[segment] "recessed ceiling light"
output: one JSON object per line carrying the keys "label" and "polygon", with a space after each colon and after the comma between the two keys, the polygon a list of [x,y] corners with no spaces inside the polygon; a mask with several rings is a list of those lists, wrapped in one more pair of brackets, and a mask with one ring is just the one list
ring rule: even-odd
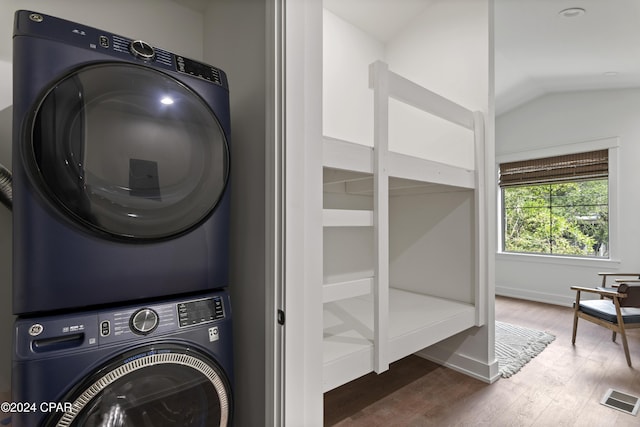
{"label": "recessed ceiling light", "polygon": [[604,76],[611,77],[619,75],[619,72],[615,71],[608,71],[603,73]]}
{"label": "recessed ceiling light", "polygon": [[584,15],[586,12],[586,10],[582,8],[573,7],[575,8],[568,8],[561,11],[558,13],[563,17],[568,18],[572,18]]}

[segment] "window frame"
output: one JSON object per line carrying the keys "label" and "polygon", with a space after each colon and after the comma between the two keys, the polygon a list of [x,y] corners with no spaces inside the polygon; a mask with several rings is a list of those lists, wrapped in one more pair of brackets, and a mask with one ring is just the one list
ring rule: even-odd
{"label": "window frame", "polygon": [[[574,143],[544,147],[539,149],[510,153],[496,156],[496,184],[498,193],[497,202],[497,233],[498,242],[497,253],[499,257],[515,257],[537,261],[548,261],[555,260],[559,262],[580,263],[587,261],[596,263],[607,262],[618,262],[619,226],[619,200],[618,196],[619,172],[618,166],[619,162],[618,154],[620,145],[619,137],[605,138]],[[574,255],[508,252],[504,250],[504,239],[505,213],[503,203],[503,192],[498,183],[498,176],[500,164],[510,162],[580,153],[599,150],[608,149],[608,181],[609,195],[608,199],[609,219],[609,258],[599,257],[591,257]]]}

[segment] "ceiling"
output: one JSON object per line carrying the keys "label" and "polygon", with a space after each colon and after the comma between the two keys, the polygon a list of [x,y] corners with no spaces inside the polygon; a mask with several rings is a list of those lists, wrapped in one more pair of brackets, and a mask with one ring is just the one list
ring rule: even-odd
{"label": "ceiling", "polygon": [[[640,87],[640,0],[495,0],[495,77],[496,113],[500,114],[546,93],[562,91]],[[467,0],[324,0],[325,7],[383,42],[387,41],[408,25],[416,15],[427,12],[429,6],[438,1],[458,1],[462,8]],[[173,0],[199,11],[204,11],[208,4],[217,0]],[[562,10],[576,7],[585,9],[584,15],[566,18],[559,14]]]}
{"label": "ceiling", "polygon": [[[496,112],[499,114],[546,93],[564,91],[640,87],[640,0],[495,0],[495,76]],[[573,17],[564,17],[558,12],[573,7],[583,8],[586,13]]]}
{"label": "ceiling", "polygon": [[324,7],[382,42],[388,41],[405,27],[412,19],[426,10],[435,0],[323,0]]}

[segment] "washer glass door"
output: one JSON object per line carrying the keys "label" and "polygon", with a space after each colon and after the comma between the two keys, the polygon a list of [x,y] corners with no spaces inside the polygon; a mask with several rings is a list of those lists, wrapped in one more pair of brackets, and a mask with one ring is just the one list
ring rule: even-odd
{"label": "washer glass door", "polygon": [[117,238],[164,239],[185,232],[201,223],[209,216],[222,196],[227,182],[229,165],[227,140],[216,115],[198,94],[169,75],[144,66],[125,63],[108,63],[83,67],[59,81],[45,93],[35,111],[24,155],[37,185],[62,215],[91,230]]}
{"label": "washer glass door", "polygon": [[72,410],[66,412],[51,425],[58,427],[158,427],[166,426],[205,427],[230,425],[231,395],[225,376],[214,362],[192,351],[170,351],[157,350],[130,357],[122,363],[115,363],[99,372],[67,396],[63,401],[72,403]]}

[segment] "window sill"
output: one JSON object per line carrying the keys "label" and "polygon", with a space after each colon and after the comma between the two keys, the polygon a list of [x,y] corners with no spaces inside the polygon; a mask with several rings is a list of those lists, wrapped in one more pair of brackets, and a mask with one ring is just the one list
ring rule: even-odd
{"label": "window sill", "polygon": [[562,256],[535,254],[526,254],[516,253],[498,252],[496,255],[496,261],[523,262],[576,266],[589,267],[612,268],[617,268],[621,262],[620,260],[616,259],[592,258],[580,257]]}

